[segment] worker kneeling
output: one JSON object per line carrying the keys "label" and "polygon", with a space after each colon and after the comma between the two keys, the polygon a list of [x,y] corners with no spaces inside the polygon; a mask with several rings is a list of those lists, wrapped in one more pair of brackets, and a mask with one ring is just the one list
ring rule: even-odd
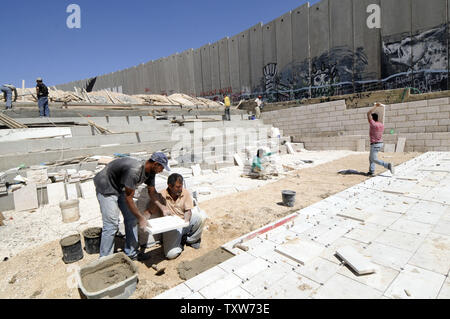
{"label": "worker kneeling", "polygon": [[183,188],[184,178],[179,174],[171,174],[168,179],[168,188],[161,192],[157,201],[167,208],[163,210],[153,200],[150,203],[148,212],[152,215],[158,215],[162,214],[163,216],[174,215],[179,217],[190,223],[189,226],[163,233],[162,238],[164,253],[167,259],[171,260],[176,258],[181,254],[184,249],[184,245],[188,245],[195,249],[200,249],[201,238],[207,215],[197,207],[194,207],[193,199],[189,191]]}

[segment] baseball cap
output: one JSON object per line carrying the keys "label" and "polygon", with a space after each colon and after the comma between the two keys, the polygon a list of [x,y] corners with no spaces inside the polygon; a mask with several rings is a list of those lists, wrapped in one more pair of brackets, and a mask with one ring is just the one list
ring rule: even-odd
{"label": "baseball cap", "polygon": [[41,77],[39,77],[35,80],[38,82],[42,82],[43,81]]}
{"label": "baseball cap", "polygon": [[160,164],[168,171],[170,171],[170,168],[168,164],[168,159],[166,155],[164,153],[160,152],[153,153],[150,159]]}

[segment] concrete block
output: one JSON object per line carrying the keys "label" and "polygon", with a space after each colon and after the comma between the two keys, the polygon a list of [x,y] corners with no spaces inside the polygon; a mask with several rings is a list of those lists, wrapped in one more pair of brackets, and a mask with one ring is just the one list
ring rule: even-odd
{"label": "concrete block", "polygon": [[349,246],[339,248],[336,252],[336,255],[339,257],[348,265],[359,275],[370,274],[376,272],[377,267],[372,263],[371,263],[369,259],[358,253],[353,247]]}
{"label": "concrete block", "polygon": [[195,164],[197,165],[191,166],[193,176],[196,177],[201,176],[201,168],[199,164]]}
{"label": "concrete block", "polygon": [[96,198],[96,189],[93,181],[91,179],[91,181],[80,183],[81,194],[84,199],[95,198]]}
{"label": "concrete block", "polygon": [[236,154],[232,157],[234,157],[235,166],[236,165],[240,167],[244,167],[244,161],[243,163],[241,156],[240,158],[239,154]]}
{"label": "concrete block", "polygon": [[446,278],[444,275],[435,273],[421,268],[410,265],[406,265],[395,280],[392,283],[387,290],[384,295],[391,298],[412,299],[436,299],[441,288]]}
{"label": "concrete block", "polygon": [[320,255],[324,249],[324,246],[314,243],[314,242],[297,239],[295,239],[288,242],[277,247],[275,251],[288,257],[298,262],[303,265],[307,264],[310,260]]}
{"label": "concrete block", "polygon": [[54,205],[56,206],[60,204],[60,202],[65,201],[66,199],[65,183],[61,182],[59,183],[48,184],[47,187],[48,201],[49,205]]}
{"label": "concrete block", "polygon": [[311,296],[315,299],[373,299],[381,297],[382,293],[373,288],[349,278],[340,274],[336,274],[330,279]]}
{"label": "concrete block", "polygon": [[360,139],[355,142],[357,142],[356,149],[357,152],[364,152],[366,151],[365,146],[365,141],[364,139]]}
{"label": "concrete block", "polygon": [[14,196],[14,203],[15,211],[17,212],[35,209],[39,207],[38,201],[37,194],[36,184],[31,183],[13,192]]}
{"label": "concrete block", "polygon": [[68,183],[64,186],[66,186],[67,198],[67,200],[78,199],[78,187],[76,183]]}

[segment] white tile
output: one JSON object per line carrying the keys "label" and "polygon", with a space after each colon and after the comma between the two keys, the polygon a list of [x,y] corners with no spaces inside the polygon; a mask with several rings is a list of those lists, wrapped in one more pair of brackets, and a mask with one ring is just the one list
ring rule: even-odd
{"label": "white tile", "polygon": [[36,184],[31,184],[31,183],[13,192],[13,197],[14,201],[15,211],[18,212],[35,209],[39,207],[37,195]]}
{"label": "white tile", "polygon": [[317,238],[330,230],[330,226],[324,224],[320,224],[314,226],[308,230],[304,232],[303,231],[302,238],[307,238],[313,240],[317,240]]}
{"label": "white tile", "polygon": [[325,247],[322,245],[309,241],[299,239],[295,239],[277,247],[275,251],[292,259],[298,262],[303,265],[307,264],[310,260],[320,255]]}
{"label": "white tile", "polygon": [[47,189],[48,201],[49,205],[53,205],[57,206],[58,205],[62,202],[66,200],[65,184],[62,182],[59,183],[47,184]]}
{"label": "white tile", "polygon": [[185,284],[181,284],[177,286],[153,298],[154,299],[181,299],[186,297],[192,294],[192,291]]}
{"label": "white tile", "polygon": [[219,297],[219,299],[253,299],[253,296],[246,291],[240,287],[237,287]]}
{"label": "white tile", "polygon": [[185,284],[194,292],[196,292],[207,285],[220,279],[223,278],[229,274],[225,271],[217,266],[214,267],[186,281]]}
{"label": "white tile", "polygon": [[385,294],[386,296],[391,298],[412,299],[427,299],[436,298],[445,280],[445,276],[417,267],[409,265],[406,265],[397,277],[388,288]]}
{"label": "white tile", "polygon": [[298,273],[320,284],[324,283],[330,278],[339,270],[341,266],[337,264],[331,262],[321,257],[317,257],[305,266],[300,267],[295,270]]}
{"label": "white tile", "polygon": [[409,210],[404,215],[407,219],[419,222],[431,224],[435,225],[439,220],[444,213],[447,206],[437,203],[421,201],[421,202],[415,205]]}
{"label": "white tile", "polygon": [[377,270],[376,272],[368,275],[359,275],[353,272],[350,268],[345,266],[340,268],[339,273],[350,278],[380,291],[380,292],[384,292],[400,272],[391,268],[376,264]]}
{"label": "white tile", "polygon": [[405,250],[411,252],[415,252],[420,245],[421,245],[425,238],[425,236],[415,235],[397,231],[393,231],[388,229],[379,235],[375,240],[375,242]]}
{"label": "white tile", "polygon": [[161,217],[148,220],[148,225],[147,229],[150,234],[154,235],[159,234],[173,230],[182,228],[190,226],[188,225],[190,224],[183,219],[177,216],[164,216],[166,217]]}
{"label": "white tile", "polygon": [[259,258],[256,258],[256,259],[248,263],[243,266],[236,269],[235,268],[234,274],[241,278],[242,279],[247,280],[258,274],[263,271],[267,271],[270,265],[270,263]]}
{"label": "white tile", "polygon": [[256,299],[304,299],[309,297],[313,292],[320,285],[294,272],[290,272],[283,278],[281,280],[270,286],[260,294],[255,296]]}
{"label": "white tile", "polygon": [[441,219],[436,225],[433,229],[432,232],[438,234],[447,235],[445,236],[450,236],[450,220],[446,220],[442,218]]}
{"label": "white tile", "polygon": [[366,285],[339,274],[336,274],[321,287],[312,295],[314,299],[370,299],[381,298],[382,293],[377,290]]}
{"label": "white tile", "polygon": [[313,226],[313,224],[308,222],[296,222],[293,227],[290,228],[290,231],[292,231],[296,233],[301,234],[306,231],[312,228]]}
{"label": "white tile", "polygon": [[409,251],[378,243],[372,243],[363,251],[358,251],[367,257],[371,258],[372,262],[383,265],[387,267],[390,267],[396,270],[399,270],[407,264],[413,253]]}
{"label": "white tile", "polygon": [[318,237],[316,241],[320,244],[325,245],[329,245],[345,235],[349,230],[348,228],[339,227],[335,227]]}
{"label": "white tile", "polygon": [[269,287],[279,281],[288,274],[291,270],[284,267],[279,264],[274,264],[266,271],[262,272],[256,276],[251,278],[240,286],[245,290],[253,296],[255,296],[261,293]]}
{"label": "white tile", "polygon": [[185,299],[190,299],[197,300],[206,299],[198,292],[195,293],[190,295],[184,298]]}
{"label": "white tile", "polygon": [[352,230],[348,233],[344,235],[344,237],[362,242],[367,244],[372,242],[373,241],[382,233],[385,228],[386,227],[375,224],[368,223],[363,225],[358,225]]}
{"label": "white tile", "polygon": [[438,298],[439,299],[450,299],[450,279],[448,276],[442,287],[439,293]]}
{"label": "white tile", "polygon": [[422,268],[446,275],[450,269],[450,236],[447,236],[439,234],[430,233],[429,235],[423,243],[418,249],[412,257],[408,263],[411,265],[417,266]]}
{"label": "white tile", "polygon": [[396,221],[396,222],[392,224],[389,228],[391,230],[407,233],[415,235],[422,235],[422,236],[426,235],[431,231],[433,227],[432,225],[418,222],[409,220],[405,218],[401,218]]}
{"label": "white tile", "polygon": [[359,253],[356,249],[351,246],[340,247],[336,252],[336,255],[340,258],[356,272],[360,275],[370,274],[375,272],[377,270],[375,265],[366,257]]}
{"label": "white tile", "polygon": [[323,258],[336,264],[340,264],[341,263],[337,257],[335,255],[337,249],[344,246],[350,245],[355,248],[359,251],[362,251],[365,245],[361,242],[343,237],[336,241],[324,250],[319,256]]}
{"label": "white tile", "polygon": [[242,279],[233,274],[230,274],[223,278],[215,281],[200,290],[199,289],[199,293],[208,299],[216,299],[220,297],[233,289],[237,287],[242,283]]}
{"label": "white tile", "polygon": [[380,211],[376,212],[373,212],[371,216],[366,220],[366,222],[376,224],[381,226],[385,226],[387,227],[391,225],[401,217],[402,215],[390,212],[387,212]]}
{"label": "white tile", "polygon": [[92,180],[90,180],[90,181],[82,183],[80,183],[80,187],[82,196],[84,199],[93,198],[97,197],[96,196],[96,189],[94,184]]}
{"label": "white tile", "polygon": [[218,265],[217,267],[219,267],[228,273],[231,273],[251,262],[257,259],[253,256],[247,253],[246,254],[242,254],[231,258]]}
{"label": "white tile", "polygon": [[371,215],[370,213],[363,211],[365,210],[361,210],[354,208],[350,208],[345,210],[344,211],[337,214],[337,216],[340,216],[346,218],[351,219],[362,222],[365,222]]}

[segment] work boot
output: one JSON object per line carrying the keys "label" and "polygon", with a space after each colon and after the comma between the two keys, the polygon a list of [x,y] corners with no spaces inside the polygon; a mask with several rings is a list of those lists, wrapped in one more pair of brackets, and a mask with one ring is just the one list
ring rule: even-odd
{"label": "work boot", "polygon": [[393,164],[391,163],[388,164],[388,169],[389,169],[392,175],[396,174],[395,173],[395,168]]}
{"label": "work boot", "polygon": [[374,175],[374,173],[372,172],[368,172],[366,175],[366,176],[371,177],[375,176]]}
{"label": "work boot", "polygon": [[200,249],[201,241],[201,237],[199,240],[194,243],[190,244],[188,243],[187,245],[195,249]]}

